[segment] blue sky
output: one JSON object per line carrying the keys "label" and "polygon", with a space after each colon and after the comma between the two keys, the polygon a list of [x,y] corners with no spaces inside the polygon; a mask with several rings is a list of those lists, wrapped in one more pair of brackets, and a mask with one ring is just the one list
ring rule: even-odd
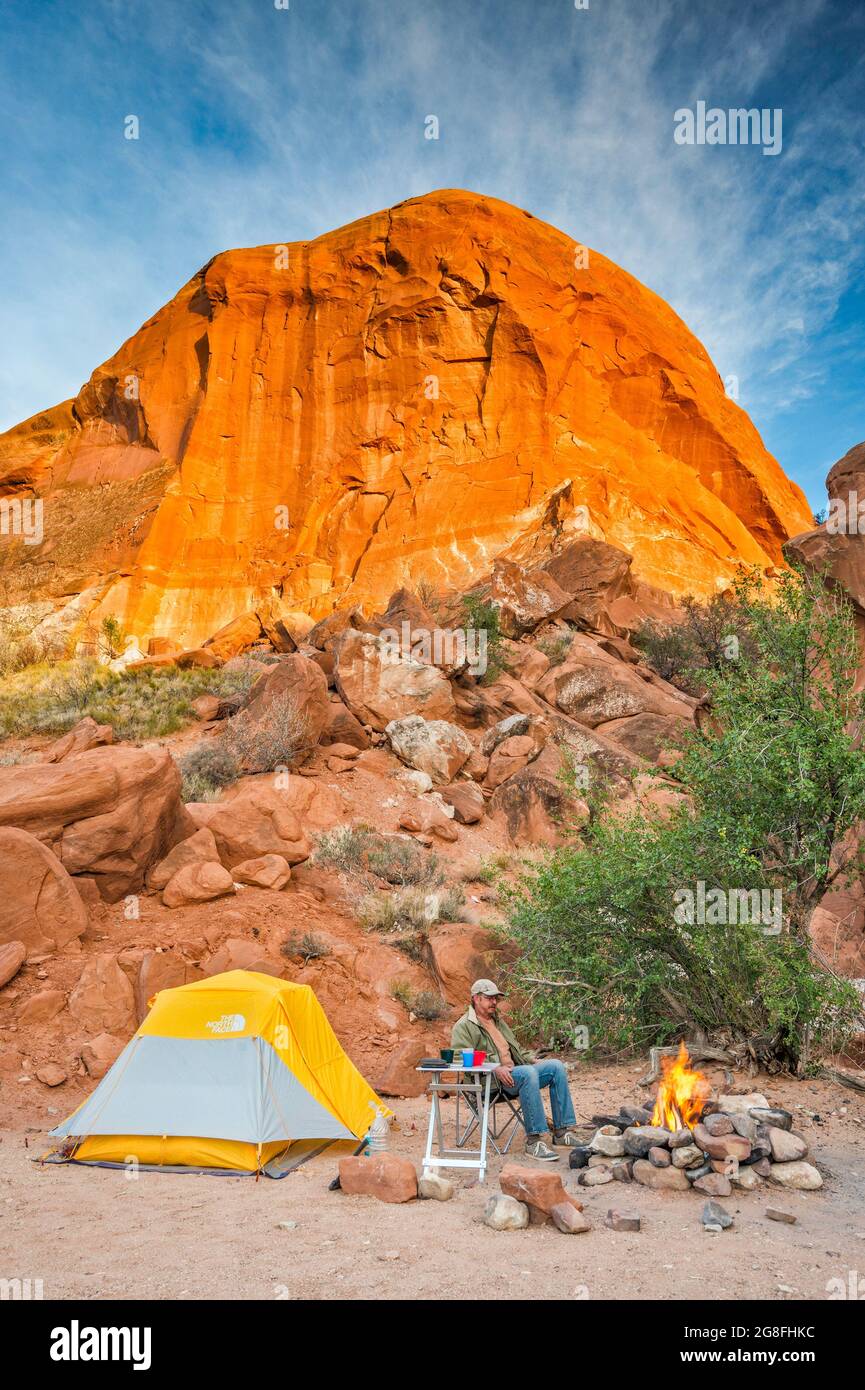
{"label": "blue sky", "polygon": [[[821,506],[825,471],[847,448],[865,438],[865,7],[842,0],[758,0],[724,6],[707,0],[593,0],[581,11],[569,0],[289,0],[289,9],[258,0],[0,0],[0,131],[3,147],[3,331],[0,335],[0,430],[76,392],[92,371],[214,254],[224,248],[312,237],[379,208],[438,187],[467,187],[523,206],[612,258],[666,298],[705,343],[721,373],[739,379],[739,399],[785,468]],[[673,111],[703,99],[709,106],[783,109],[783,149],[776,158],[748,146],[680,146],[673,141]],[[440,140],[423,139],[428,114],[440,118]],[[140,119],[140,139],[124,139],[124,117]]]}

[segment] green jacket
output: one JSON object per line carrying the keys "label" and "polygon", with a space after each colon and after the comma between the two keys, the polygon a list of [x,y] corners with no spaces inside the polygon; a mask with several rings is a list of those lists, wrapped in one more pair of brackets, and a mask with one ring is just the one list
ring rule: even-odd
{"label": "green jacket", "polygon": [[[488,1060],[500,1061],[499,1053],[491,1035],[487,1032],[478,1018],[472,1004],[467,1011],[453,1026],[451,1037],[451,1047],[455,1050],[471,1049],[486,1051]],[[521,1048],[509,1026],[500,1016],[496,1021],[498,1029],[507,1041],[515,1065],[526,1065],[531,1059]]]}

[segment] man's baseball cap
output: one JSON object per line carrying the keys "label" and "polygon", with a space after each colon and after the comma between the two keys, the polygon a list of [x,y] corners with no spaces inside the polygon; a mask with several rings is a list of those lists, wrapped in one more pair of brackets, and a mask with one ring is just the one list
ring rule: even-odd
{"label": "man's baseball cap", "polygon": [[490,979],[482,978],[477,980],[472,984],[470,992],[472,996],[480,994],[488,997],[504,996],[504,992]]}

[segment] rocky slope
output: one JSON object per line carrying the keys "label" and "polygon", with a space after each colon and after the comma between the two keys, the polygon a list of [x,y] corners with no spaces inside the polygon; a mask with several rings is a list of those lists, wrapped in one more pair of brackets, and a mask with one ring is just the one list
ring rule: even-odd
{"label": "rocky slope", "polygon": [[707,353],[667,304],[597,252],[584,253],[564,234],[515,207],[462,191],[445,191],[414,199],[311,241],[218,254],[95,373],[75,398],[18,426],[0,439],[0,495],[44,501],[44,540],[35,546],[8,540],[0,552],[0,606],[78,637],[87,619],[112,614],[140,638],[163,635],[193,647],[238,613],[271,603],[318,618],[346,602],[378,607],[402,583],[465,589],[501,555],[528,563],[581,531],[631,553],[634,579],[674,593],[709,594],[725,584],[740,560],[766,568],[780,563],[783,542],[812,524],[803,496],[765,449],[749,418],[727,395]]}

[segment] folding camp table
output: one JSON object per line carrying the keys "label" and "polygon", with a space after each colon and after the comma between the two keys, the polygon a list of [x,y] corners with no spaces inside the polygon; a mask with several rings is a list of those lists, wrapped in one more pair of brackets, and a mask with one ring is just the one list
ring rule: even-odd
{"label": "folding camp table", "polygon": [[[432,1076],[428,1088],[431,1099],[427,1144],[423,1162],[423,1170],[448,1167],[478,1169],[478,1182],[483,1182],[486,1174],[491,1084],[492,1075],[500,1063],[486,1062],[480,1065],[468,1067],[454,1063],[435,1071],[427,1067],[415,1068]],[[480,1148],[476,1150],[460,1147],[459,1116],[460,1098],[473,1099],[472,1108],[480,1117]],[[457,1148],[449,1148],[446,1143],[441,1108],[441,1100],[455,1097],[457,1102],[456,1134]],[[438,1152],[433,1153],[434,1143]]]}

